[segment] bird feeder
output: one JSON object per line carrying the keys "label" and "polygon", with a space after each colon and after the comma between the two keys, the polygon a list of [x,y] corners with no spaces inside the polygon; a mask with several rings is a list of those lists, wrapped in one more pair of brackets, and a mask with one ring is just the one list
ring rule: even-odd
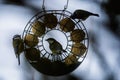
{"label": "bird feeder", "polygon": [[[63,10],[46,10],[44,4],[44,0],[43,0],[42,11],[38,13],[30,19],[26,26],[25,27],[22,36],[22,38],[24,42],[24,53],[27,60],[36,70],[46,75],[55,76],[59,76],[67,74],[73,71],[82,63],[85,58],[87,54],[88,48],[88,34],[86,29],[83,23],[80,19],[73,19],[70,17],[72,14],[71,12],[67,10],[68,4],[68,0],[67,0],[67,4],[65,6]],[[58,41],[66,52],[62,52],[62,54],[57,55],[53,55],[51,50],[49,49],[49,45],[45,40],[49,38],[53,38]]]}

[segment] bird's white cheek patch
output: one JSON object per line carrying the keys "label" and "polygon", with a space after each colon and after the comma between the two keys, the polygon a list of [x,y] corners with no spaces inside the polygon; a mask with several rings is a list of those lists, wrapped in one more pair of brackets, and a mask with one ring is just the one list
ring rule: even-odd
{"label": "bird's white cheek patch", "polygon": [[61,31],[59,30],[51,30],[49,31],[44,35],[43,40],[43,45],[45,49],[48,53],[52,53],[50,49],[49,48],[49,43],[45,40],[49,38],[54,38],[56,40],[62,45],[63,49],[66,49],[68,43],[67,39],[67,35]]}

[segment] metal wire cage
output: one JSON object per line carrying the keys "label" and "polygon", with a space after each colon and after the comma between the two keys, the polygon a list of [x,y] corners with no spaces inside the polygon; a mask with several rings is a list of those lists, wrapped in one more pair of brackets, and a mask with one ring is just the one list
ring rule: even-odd
{"label": "metal wire cage", "polygon": [[[73,14],[65,9],[63,10],[45,10],[43,7],[43,11],[42,11],[38,13],[30,19],[30,20],[25,27],[22,35],[22,39],[24,40],[25,49],[24,54],[25,52],[25,56],[28,61],[35,69],[44,74],[54,76],[58,76],[67,74],[73,71],[82,63],[86,56],[88,49],[89,42],[88,39],[88,34],[86,29],[82,21],[80,20],[71,19],[70,16]],[[53,52],[49,49],[49,45],[45,39],[52,38],[53,38],[57,40],[61,44],[63,48],[66,52],[62,52],[62,54],[53,54]]]}

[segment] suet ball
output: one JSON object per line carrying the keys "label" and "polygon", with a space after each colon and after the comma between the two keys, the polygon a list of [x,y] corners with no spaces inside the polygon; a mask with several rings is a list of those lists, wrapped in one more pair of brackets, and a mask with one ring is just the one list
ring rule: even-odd
{"label": "suet ball", "polygon": [[85,52],[87,50],[86,46],[82,43],[76,43],[72,45],[72,50],[71,51],[74,55],[78,56],[82,56]]}
{"label": "suet ball", "polygon": [[65,58],[65,64],[68,65],[74,64],[78,62],[77,59],[78,58],[74,55],[70,54],[69,56]]}
{"label": "suet ball", "polygon": [[76,29],[72,31],[70,35],[71,36],[71,40],[74,42],[82,42],[80,41],[84,40],[85,36],[85,32],[83,30],[79,29]]}
{"label": "suet ball", "polygon": [[42,22],[38,21],[34,21],[32,25],[32,31],[34,34],[35,35],[41,37],[44,33],[45,35],[45,26]]}
{"label": "suet ball", "polygon": [[25,54],[27,59],[31,61],[39,61],[40,57],[40,51],[38,49],[34,48],[29,48],[25,50]]}
{"label": "suet ball", "polygon": [[72,31],[72,29],[73,31],[75,27],[75,23],[69,18],[65,18],[61,20],[60,23],[60,27],[63,31],[68,32]]}
{"label": "suet ball", "polygon": [[50,28],[51,29],[56,27],[57,25],[57,21],[58,23],[56,16],[52,14],[45,14],[44,16],[44,20],[43,21],[46,27]]}
{"label": "suet ball", "polygon": [[37,45],[39,41],[37,37],[38,36],[36,36],[32,34],[27,34],[24,39],[25,44],[30,47],[33,47]]}

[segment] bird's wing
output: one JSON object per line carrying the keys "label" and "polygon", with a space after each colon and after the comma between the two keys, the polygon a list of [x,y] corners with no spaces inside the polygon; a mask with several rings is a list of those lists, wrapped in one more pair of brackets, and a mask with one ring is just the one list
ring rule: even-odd
{"label": "bird's wing", "polygon": [[19,53],[20,53],[24,50],[24,46],[22,38],[20,41],[19,47],[18,45]]}
{"label": "bird's wing", "polygon": [[17,53],[18,55],[18,48],[19,44],[18,46],[18,40],[14,40],[13,42],[13,46],[16,57],[18,57]]}

